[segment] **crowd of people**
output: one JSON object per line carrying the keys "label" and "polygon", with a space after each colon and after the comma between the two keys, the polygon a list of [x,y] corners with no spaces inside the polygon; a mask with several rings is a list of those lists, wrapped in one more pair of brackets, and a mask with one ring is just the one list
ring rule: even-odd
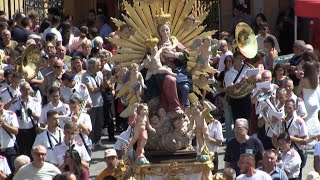
{"label": "crowd of people", "polygon": [[[121,72],[124,68],[117,68],[116,63],[108,61],[108,57],[116,56],[118,47],[108,41],[109,37],[128,39],[132,29],[125,25],[113,32],[104,15],[97,15],[93,9],[89,11],[86,24],[79,27],[73,26],[71,16],[60,16],[58,9],[49,7],[47,17],[39,24],[39,15],[34,12],[26,14],[16,13],[13,18],[8,18],[5,12],[0,12],[0,82],[0,179],[75,179],[88,180],[92,150],[107,149],[100,136],[108,134],[108,142],[115,142],[114,148],[105,150],[104,159],[107,166],[96,179],[114,179],[114,169],[118,160],[135,145],[129,139],[139,137],[134,135],[134,122],[120,116],[127,104],[123,98],[116,98],[125,80],[133,76]],[[291,26],[293,16],[289,7],[279,14],[277,23],[280,34],[279,44],[275,35],[270,34],[267,19],[263,14],[258,14],[252,24],[241,5],[234,8],[233,30],[238,22],[246,22],[255,30],[259,51],[254,58],[248,59],[239,51],[232,49],[233,31],[221,33],[218,41],[212,41],[217,48],[217,52],[210,57],[210,65],[219,71],[215,73],[202,74],[199,78],[197,84],[191,80],[191,74],[184,68],[180,68],[173,60],[185,61],[187,54],[183,48],[176,46],[175,50],[163,53],[172,72],[164,71],[163,75],[153,75],[146,80],[144,97],[138,96],[139,100],[146,101],[155,94],[164,96],[166,103],[152,116],[160,119],[166,117],[166,111],[174,111],[180,114],[186,114],[195,121],[195,135],[200,147],[206,144],[208,150],[215,153],[213,174],[217,173],[219,168],[217,152],[223,141],[227,144],[224,157],[225,165],[223,176],[227,179],[266,179],[302,179],[302,168],[308,163],[306,149],[314,149],[314,171],[310,176],[320,172],[319,158],[320,154],[320,125],[318,117],[320,103],[319,77],[320,73],[319,58],[310,45],[301,40],[291,42],[290,30],[286,27]],[[22,57],[33,44],[41,49],[39,72],[31,77],[27,75],[32,72],[17,70],[17,64],[21,64]],[[199,123],[204,116],[204,103],[200,105],[189,104],[188,93],[192,92],[192,82],[200,87],[202,95],[217,107],[205,124]],[[227,92],[237,88],[248,81],[255,82],[256,87],[251,93],[239,98],[230,97]],[[158,30],[161,40],[157,46],[161,47],[170,42],[170,25],[161,25]],[[293,53],[293,57],[285,63],[277,63],[276,59],[280,53],[285,54]],[[130,72],[140,80],[146,73],[141,74],[136,66],[130,65]],[[209,92],[202,88],[201,83],[209,84],[214,91]],[[184,129],[176,127],[175,134],[184,133]],[[254,75],[247,72],[254,68],[258,70]],[[139,141],[146,143],[147,137],[143,136]],[[144,150],[138,145],[137,149],[142,155]],[[119,139],[115,139],[115,133],[121,133]],[[222,133],[222,123],[226,130],[225,134]],[[141,106],[142,110],[147,112],[147,107]]]}

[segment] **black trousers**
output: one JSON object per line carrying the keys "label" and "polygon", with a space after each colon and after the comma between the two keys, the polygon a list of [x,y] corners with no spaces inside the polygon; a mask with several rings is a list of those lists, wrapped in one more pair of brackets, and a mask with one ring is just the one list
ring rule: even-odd
{"label": "black trousers", "polygon": [[37,133],[36,135],[35,126],[34,128],[28,129],[19,129],[19,132],[17,136],[17,142],[19,150],[19,154],[22,155],[26,155],[32,158],[31,153],[32,146],[35,140]]}
{"label": "black trousers", "polygon": [[8,148],[4,150],[0,150],[0,154],[1,156],[5,156],[7,160],[9,166],[11,170],[11,172],[14,172],[15,168],[14,167],[14,162],[18,155],[18,154],[14,147],[10,147],[12,148]]}
{"label": "black trousers", "polygon": [[112,100],[105,102],[103,107],[104,109],[104,127],[106,127],[107,125],[108,130],[108,134],[109,138],[114,138],[114,124],[113,120],[115,116],[114,105],[114,101]]}
{"label": "black trousers", "polygon": [[233,118],[234,121],[239,118],[244,118],[250,121],[251,109],[251,96],[250,94],[245,97],[238,99],[234,99],[230,98],[230,102]]}
{"label": "black trousers", "polygon": [[212,172],[212,174],[216,174],[218,171],[218,163],[219,165],[218,153],[216,152],[214,152],[214,158],[213,162],[214,166]]}

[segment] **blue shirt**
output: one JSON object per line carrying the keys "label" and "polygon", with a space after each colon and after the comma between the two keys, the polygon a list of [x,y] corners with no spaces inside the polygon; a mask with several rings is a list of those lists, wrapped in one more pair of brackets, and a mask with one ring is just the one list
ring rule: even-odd
{"label": "blue shirt", "polygon": [[103,38],[110,36],[109,35],[112,31],[111,27],[107,24],[105,23],[101,28],[99,32],[99,36],[101,36]]}
{"label": "blue shirt", "polygon": [[[271,178],[274,180],[288,180],[288,178],[286,174],[283,170],[276,166],[275,170],[270,174]],[[257,169],[262,170],[263,170],[263,167],[261,167]]]}

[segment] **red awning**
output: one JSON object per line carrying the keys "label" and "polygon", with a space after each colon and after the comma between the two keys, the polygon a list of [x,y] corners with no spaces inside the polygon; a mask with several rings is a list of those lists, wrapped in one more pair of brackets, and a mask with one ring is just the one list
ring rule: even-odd
{"label": "red awning", "polygon": [[295,0],[295,15],[298,16],[303,17],[307,17],[311,18],[320,17],[320,0]]}

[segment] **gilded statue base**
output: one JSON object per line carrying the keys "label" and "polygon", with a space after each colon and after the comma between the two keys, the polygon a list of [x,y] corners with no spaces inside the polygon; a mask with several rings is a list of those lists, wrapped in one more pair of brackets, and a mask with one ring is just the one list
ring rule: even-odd
{"label": "gilded statue base", "polygon": [[181,162],[194,162],[196,159],[196,152],[193,150],[179,150],[175,152],[159,151],[147,151],[146,150],[145,155],[150,162],[154,164],[162,163]]}
{"label": "gilded statue base", "polygon": [[209,161],[205,162],[186,162],[188,163],[183,162],[179,163],[180,162],[172,162],[156,164],[140,165],[132,165],[131,167],[133,170],[133,174],[132,179],[143,180],[196,180],[194,179],[201,180],[207,180],[212,179],[212,175],[211,170],[213,167],[213,163]]}

